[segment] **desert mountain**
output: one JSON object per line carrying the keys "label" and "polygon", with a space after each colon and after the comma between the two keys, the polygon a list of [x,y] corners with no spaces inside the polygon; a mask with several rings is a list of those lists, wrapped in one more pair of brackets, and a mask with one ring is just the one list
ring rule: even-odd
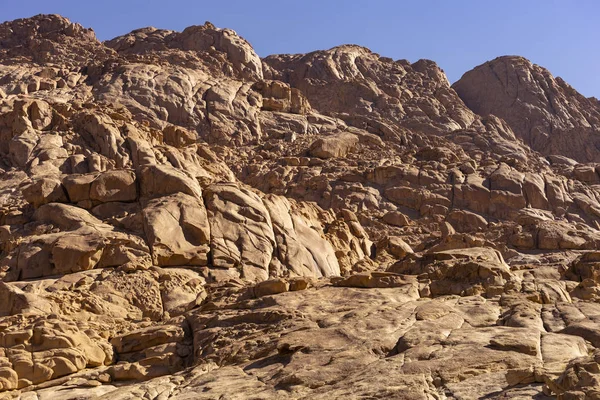
{"label": "desert mountain", "polygon": [[453,87],[467,106],[480,115],[492,114],[504,119],[514,131],[516,135],[534,150],[544,155],[560,155],[570,157],[581,163],[600,161],[600,102],[594,98],[586,98],[574,90],[570,85],[560,78],[554,78],[548,70],[536,65],[521,57],[510,57],[506,56],[486,63],[466,73]]}
{"label": "desert mountain", "polygon": [[582,96],[561,79],[520,57],[502,57],[469,71],[453,86],[433,61],[391,60],[360,46],[346,45],[306,54],[259,57],[248,42],[234,32],[207,23],[177,32],[146,27],[102,43],[93,32],[54,14],[1,23],[0,29],[0,399],[403,399],[597,398],[600,392],[600,201],[599,102]]}

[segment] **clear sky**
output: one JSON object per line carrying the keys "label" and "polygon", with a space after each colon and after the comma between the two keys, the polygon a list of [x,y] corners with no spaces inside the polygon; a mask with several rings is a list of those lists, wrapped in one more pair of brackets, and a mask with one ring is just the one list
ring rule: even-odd
{"label": "clear sky", "polygon": [[433,0],[306,0],[302,1],[270,0],[166,0],[0,0],[0,21],[32,16],[41,13],[58,13],[95,30],[99,39],[104,40],[147,26],[176,30],[210,21],[217,26],[231,28],[250,42],[260,56],[278,53],[303,53],[349,43],[363,45],[384,56],[413,61],[423,58],[435,60],[447,74],[452,83],[465,72],[477,65],[501,55],[521,55],[547,68],[556,76],[560,76],[586,96],[600,96],[600,0]]}

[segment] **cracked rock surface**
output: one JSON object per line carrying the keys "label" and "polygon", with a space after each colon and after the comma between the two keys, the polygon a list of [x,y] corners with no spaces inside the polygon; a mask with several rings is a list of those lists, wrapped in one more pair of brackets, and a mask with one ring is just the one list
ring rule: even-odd
{"label": "cracked rock surface", "polygon": [[0,399],[38,400],[71,399],[532,399],[600,399],[600,102],[583,97],[561,79],[520,57],[501,57],[473,69],[452,85],[434,61],[393,60],[352,44],[307,54],[258,56],[249,43],[233,31],[207,23],[177,32],[146,27],[102,43],[92,31],[55,14],[0,23]]}

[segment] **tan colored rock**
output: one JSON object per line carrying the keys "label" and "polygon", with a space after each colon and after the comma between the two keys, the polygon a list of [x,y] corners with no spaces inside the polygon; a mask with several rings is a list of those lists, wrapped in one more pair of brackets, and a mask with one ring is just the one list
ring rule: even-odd
{"label": "tan colored rock", "polygon": [[13,136],[11,140],[8,143],[8,150],[12,160],[12,162],[21,167],[24,167],[31,159],[33,151],[38,143],[39,137],[34,131],[29,131]]}
{"label": "tan colored rock", "polygon": [[283,268],[278,272],[284,275],[309,276],[319,277],[326,276],[335,276],[340,274],[340,268],[335,251],[331,244],[311,226],[314,222],[305,218],[302,213],[292,209],[292,204],[286,198],[274,196],[267,196],[264,200],[272,222],[277,248],[277,256]]}
{"label": "tan colored rock", "polygon": [[21,313],[23,314],[34,313],[52,313],[52,307],[51,303],[30,293],[26,293],[14,285],[0,282],[0,293],[4,300],[0,309],[0,316],[8,316]]}
{"label": "tan colored rock", "polygon": [[254,288],[254,294],[256,297],[260,297],[268,295],[272,295],[286,292],[290,290],[290,284],[286,280],[282,279],[271,279],[258,283]]}
{"label": "tan colored rock", "polygon": [[122,336],[118,336],[111,339],[111,343],[114,347],[117,353],[126,353],[138,351],[151,347],[162,344],[179,341],[183,340],[184,332],[182,328],[178,326],[163,326],[159,327],[151,327],[132,332]]}
{"label": "tan colored rock", "polygon": [[159,197],[149,201],[142,211],[144,223],[144,230],[151,248],[153,263],[160,266],[198,265],[207,265],[210,240],[210,234],[209,223],[206,210],[203,203],[196,198],[182,193]]}
{"label": "tan colored rock", "polygon": [[596,282],[600,281],[600,254],[597,252],[588,252],[579,257],[571,264],[566,272],[566,276],[572,280],[577,281],[583,281],[587,279],[590,279]]}
{"label": "tan colored rock", "polygon": [[83,226],[87,226],[102,225],[101,221],[96,218],[84,209],[70,205],[57,203],[50,203],[42,206],[37,209],[34,215],[35,220],[51,223],[64,230],[74,230]]}
{"label": "tan colored rock", "polygon": [[122,202],[135,201],[137,198],[136,177],[133,171],[119,170],[105,172],[97,176],[91,184],[89,197],[92,201],[107,202]]}
{"label": "tan colored rock", "polygon": [[373,272],[371,273],[363,273],[352,275],[343,279],[339,278],[334,281],[335,286],[345,287],[368,288],[379,288],[402,287],[407,289],[407,293],[414,295],[418,295],[418,288],[414,279],[410,277],[391,273]]}
{"label": "tan colored rock", "polygon": [[64,178],[62,182],[66,190],[68,195],[71,202],[76,203],[90,200],[90,194],[92,183],[98,175],[96,174],[85,174],[83,175],[69,175]]}
{"label": "tan colored rock", "polygon": [[391,211],[387,213],[382,217],[382,220],[388,224],[401,227],[410,225],[411,223],[410,219],[407,216],[400,212],[396,211]]}
{"label": "tan colored rock", "polygon": [[69,235],[64,235],[54,242],[51,253],[51,261],[54,267],[55,273],[69,273],[92,269],[99,262],[102,255],[104,244],[101,237],[93,235],[81,235],[71,234]]}
{"label": "tan colored rock", "polygon": [[166,165],[147,165],[141,167],[138,172],[138,178],[140,182],[140,195],[149,197],[182,193],[201,199],[202,197],[202,191],[198,182],[188,176],[182,171]]}
{"label": "tan colored rock", "polygon": [[[521,57],[513,56],[504,56],[488,62],[466,73],[453,87],[466,104],[479,115],[493,114],[506,120],[518,137],[531,144],[532,148],[546,155],[557,154],[570,157],[580,162],[592,161],[597,162],[598,158],[588,150],[594,146],[594,126],[600,115],[600,109],[587,101],[585,97],[576,92],[560,78],[555,78],[546,70]],[[577,135],[577,144],[573,145],[573,135]],[[513,102],[515,98],[520,98],[518,104]]]}
{"label": "tan colored rock", "polygon": [[205,200],[210,228],[210,239],[212,262],[214,266],[225,268],[234,268],[240,271],[243,277],[250,280],[263,280],[267,279],[275,241],[270,215],[262,201],[257,195],[249,190],[234,184],[214,184],[205,189]]}
{"label": "tan colored rock", "polygon": [[23,197],[36,208],[42,205],[53,202],[67,202],[67,197],[64,189],[59,180],[54,178],[42,178],[35,181],[23,189]]}
{"label": "tan colored rock", "polygon": [[480,215],[464,210],[454,210],[449,213],[447,217],[447,221],[460,232],[465,232],[482,231],[486,229],[488,225],[488,221]]}
{"label": "tan colored rock", "polygon": [[388,238],[387,243],[387,248],[388,252],[399,259],[403,259],[408,255],[413,253],[412,248],[404,241],[398,237],[393,236]]}
{"label": "tan colored rock", "polygon": [[175,147],[184,147],[188,145],[193,144],[197,141],[197,134],[188,130],[178,127],[174,125],[168,125],[163,131],[163,138],[164,142]]}
{"label": "tan colored rock", "polygon": [[388,271],[402,274],[426,276],[431,282],[429,289],[433,295],[452,294],[478,294],[483,293],[498,294],[506,290],[506,286],[514,285],[518,279],[514,277],[499,251],[487,248],[468,248],[464,249],[449,250],[425,254],[422,258],[410,257],[391,266]]}
{"label": "tan colored rock", "polygon": [[28,109],[29,118],[31,121],[34,129],[43,130],[49,127],[52,121],[53,111],[49,104],[43,101],[37,100],[32,102]]}
{"label": "tan colored rock", "polygon": [[77,116],[76,125],[81,130],[81,134],[97,146],[100,154],[112,160],[118,168],[122,168],[126,166],[129,161],[129,157],[123,147],[124,140],[114,121],[108,116],[96,113],[87,113],[85,112]]}
{"label": "tan colored rock", "polygon": [[523,183],[523,190],[528,202],[532,207],[542,209],[548,209],[549,203],[545,191],[545,185],[544,178],[537,174],[533,174],[529,173],[525,175]]}
{"label": "tan colored rock", "polygon": [[191,270],[174,268],[170,267],[162,270],[159,277],[163,310],[173,316],[182,314],[197,306],[200,302],[206,298],[205,286],[206,280]]}
{"label": "tan colored rock", "polygon": [[597,251],[600,246],[600,191],[595,154],[599,106],[541,68],[515,57],[500,58],[467,75],[452,89],[443,71],[431,61],[392,60],[351,44],[305,54],[272,55],[261,60],[248,42],[232,31],[208,23],[178,32],[145,27],[101,44],[90,31],[59,16],[43,15],[0,24],[0,315],[0,397],[32,399],[109,398],[113,400],[145,398],[392,398],[429,400],[435,398],[594,398],[597,394],[600,299]]}
{"label": "tan colored rock", "polygon": [[317,139],[310,147],[310,154],[311,156],[325,159],[330,158],[346,157],[349,153],[353,151],[358,143],[358,137],[349,133],[340,133],[338,134],[332,135],[325,138]]}
{"label": "tan colored rock", "polygon": [[307,99],[304,96],[297,88],[290,88],[289,84],[279,81],[263,81],[255,84],[253,88],[260,92],[263,98],[262,109],[267,111],[290,112],[297,114],[307,114],[310,110],[310,106]]}

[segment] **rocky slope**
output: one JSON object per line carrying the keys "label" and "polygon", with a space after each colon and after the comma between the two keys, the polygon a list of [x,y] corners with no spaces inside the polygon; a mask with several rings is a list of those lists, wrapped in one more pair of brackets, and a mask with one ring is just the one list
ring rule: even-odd
{"label": "rocky slope", "polygon": [[476,68],[451,87],[443,71],[432,61],[393,61],[361,47],[348,45],[302,55],[273,55],[261,60],[250,45],[233,31],[206,24],[175,32],[145,27],[101,44],[91,31],[53,14],[0,24],[0,399],[176,399],[365,398],[408,399],[595,398],[600,396],[600,307],[600,171],[596,147],[600,105],[521,57],[502,57]]}
{"label": "rocky slope", "polygon": [[490,61],[466,73],[453,87],[467,106],[480,115],[492,114],[502,118],[508,123],[518,137],[533,149],[545,155],[567,156],[581,163],[600,161],[600,102],[594,98],[586,98],[574,90],[570,85],[560,78],[555,78],[545,69],[532,63],[521,57],[512,57],[506,56]]}

